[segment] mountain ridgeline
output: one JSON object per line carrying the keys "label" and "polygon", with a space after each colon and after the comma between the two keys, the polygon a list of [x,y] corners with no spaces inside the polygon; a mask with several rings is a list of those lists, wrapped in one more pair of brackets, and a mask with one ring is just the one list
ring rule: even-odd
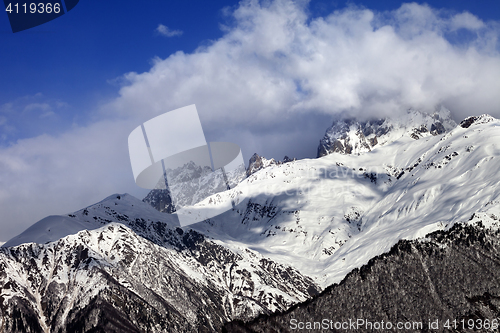
{"label": "mountain ridgeline", "polygon": [[[172,172],[172,178],[199,175],[200,182],[182,183],[171,189],[182,202],[182,191],[190,192],[181,205],[193,205],[193,210],[231,207],[224,214],[181,228],[167,188],[152,190],[143,201],[126,194],[114,194],[95,204],[70,214],[46,217],[0,247],[0,331],[9,332],[276,332],[296,331],[327,319],[335,323],[358,319],[374,322],[422,322],[421,332],[454,332],[471,330],[443,327],[447,320],[463,323],[473,319],[475,331],[481,331],[477,323],[500,318],[499,264],[500,178],[497,171],[500,158],[500,121],[487,115],[469,117],[456,126],[446,109],[432,115],[409,110],[404,118],[372,121],[340,120],[328,129],[318,148],[321,158],[298,160],[286,158],[281,162],[253,155],[242,179],[228,177],[233,186],[226,191],[224,176],[192,165]],[[216,188],[222,187],[222,192],[208,196],[203,185],[208,176]],[[428,326],[437,320],[440,328]]]}
{"label": "mountain ridgeline", "polygon": [[[191,194],[196,193],[193,197],[198,199],[207,197],[208,195],[204,193],[204,188],[198,184],[206,184],[215,178],[216,191],[222,191],[226,189],[226,184],[224,178],[220,172],[213,173],[207,172],[200,167],[189,164],[182,173],[180,168],[172,173],[171,178],[175,180],[185,176],[186,171],[192,174],[200,174],[199,181],[196,182],[196,186],[193,186],[193,183],[188,184],[178,181],[175,183],[181,184],[171,189],[171,187],[165,188],[162,183],[159,187],[150,191],[143,201],[148,203],[160,212],[173,213],[176,211],[176,205],[180,205],[193,204],[193,202],[187,202],[187,200],[183,200],[174,204],[171,193],[172,190],[178,193],[186,192]],[[277,161],[273,159],[267,159],[255,153],[249,160],[249,164],[245,172],[247,177],[262,169],[275,165],[280,165],[284,163],[292,162],[296,160],[285,156],[283,161]],[[229,184],[232,188],[242,181],[241,173],[233,175],[229,172]],[[176,197],[182,197],[181,194]],[[164,182],[163,178],[160,183]],[[212,188],[210,192],[214,191]]]}
{"label": "mountain ridgeline", "polygon": [[406,135],[416,140],[430,135],[434,136],[442,134],[454,128],[456,124],[453,120],[449,111],[443,108],[432,114],[428,114],[413,110],[409,110],[406,115],[396,119],[387,118],[365,121],[358,121],[355,119],[341,119],[337,121],[327,130],[318,147],[317,157],[325,156],[332,153],[349,154],[358,154],[370,151],[374,148],[396,140],[401,137]]}

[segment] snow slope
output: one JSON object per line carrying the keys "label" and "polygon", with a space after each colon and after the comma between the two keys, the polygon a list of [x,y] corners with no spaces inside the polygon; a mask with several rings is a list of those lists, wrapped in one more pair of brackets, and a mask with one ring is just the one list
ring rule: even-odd
{"label": "snow slope", "polygon": [[94,230],[112,222],[126,221],[128,219],[134,220],[138,218],[155,221],[161,221],[171,226],[179,226],[179,223],[175,216],[161,213],[149,205],[128,194],[114,194],[95,204],[71,214],[60,216],[50,216],[43,219],[33,225],[19,235],[6,242],[2,247],[9,247],[32,242],[40,244],[44,244],[58,240],[66,236],[75,234],[82,230]]}

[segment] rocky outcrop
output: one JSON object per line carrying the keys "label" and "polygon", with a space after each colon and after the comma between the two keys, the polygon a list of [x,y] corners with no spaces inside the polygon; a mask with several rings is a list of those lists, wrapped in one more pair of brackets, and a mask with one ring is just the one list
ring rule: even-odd
{"label": "rocky outcrop", "polygon": [[468,117],[461,122],[460,125],[463,128],[469,128],[471,125],[476,124],[483,124],[491,122],[495,120],[492,116],[485,114],[478,116],[472,116]]}
{"label": "rocky outcrop", "polygon": [[143,200],[145,202],[149,204],[157,210],[161,212],[168,213],[173,213],[176,211],[174,203],[172,202],[172,198],[169,189],[152,189]]}
{"label": "rocky outcrop", "polygon": [[270,166],[279,164],[279,162],[276,162],[273,158],[269,160],[264,157],[259,156],[257,153],[253,153],[255,154],[250,158],[248,167],[246,172],[247,176],[247,177],[258,171],[262,169]]}
{"label": "rocky outcrop", "polygon": [[275,165],[280,165],[282,164],[296,161],[296,158],[291,158],[287,156],[284,157],[283,161],[277,161],[273,159],[275,158],[267,159],[264,157],[260,156],[256,153],[253,154],[251,158],[250,158],[248,167],[246,172],[247,176],[247,177],[262,169]]}

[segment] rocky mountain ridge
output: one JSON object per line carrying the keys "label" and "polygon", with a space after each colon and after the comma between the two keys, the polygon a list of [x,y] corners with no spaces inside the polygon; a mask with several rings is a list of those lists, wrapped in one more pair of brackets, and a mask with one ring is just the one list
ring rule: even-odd
{"label": "rocky mountain ridge", "polygon": [[[43,244],[25,243],[0,249],[0,322],[3,329],[10,332],[69,332],[97,330],[109,332],[137,331],[166,332],[218,331],[223,323],[235,318],[248,319],[260,314],[282,310],[319,292],[319,287],[309,278],[289,266],[277,263],[249,249],[233,251],[193,230],[184,230],[165,221],[152,219],[156,212],[148,211],[147,205],[128,195],[110,196],[102,202],[69,215],[66,224],[74,220],[88,224],[89,229]],[[58,221],[52,222],[43,219],[38,227],[50,233]]]}
{"label": "rocky mountain ridge", "polygon": [[216,193],[227,190],[228,187],[232,188],[242,181],[246,177],[243,165],[233,170],[228,170],[223,173],[221,169],[217,169],[213,173],[211,167],[204,167],[197,165],[193,162],[189,162],[184,165],[173,170],[168,169],[162,178],[158,182],[156,188],[149,192],[143,201],[148,203],[160,212],[173,213],[185,206],[192,205]]}
{"label": "rocky mountain ridge", "polygon": [[[143,201],[148,203],[160,212],[173,213],[176,211],[176,206],[190,205],[208,196],[213,192],[220,192],[226,190],[227,186],[221,171],[217,170],[213,174],[210,169],[205,169],[191,165],[187,165],[188,172],[202,175],[198,181],[187,184],[180,182],[175,186],[166,188],[165,184],[165,180],[161,179],[158,184],[157,188],[149,192]],[[279,165],[285,163],[292,162],[296,160],[285,156],[283,161],[277,161],[272,158],[269,160],[255,153],[249,160],[249,164],[245,171],[231,172],[227,173],[230,187],[234,187],[244,179],[243,174],[247,177],[260,170],[273,165]],[[174,180],[185,176],[181,172],[180,167],[179,170],[174,170],[170,176]],[[213,182],[216,187],[210,188],[209,192],[204,191],[202,184],[209,182]],[[179,200],[174,204],[171,190],[175,196]],[[189,194],[189,199],[182,196],[184,192]],[[193,202],[192,196],[195,200]]]}
{"label": "rocky mountain ridge", "polygon": [[325,156],[332,153],[349,154],[354,154],[358,155],[370,151],[374,148],[382,145],[387,144],[404,136],[408,136],[416,140],[432,135],[433,136],[443,134],[456,126],[448,110],[442,108],[437,112],[429,114],[415,110],[408,110],[407,114],[397,119],[387,118],[365,121],[358,121],[355,119],[344,119],[336,120],[330,128],[328,128],[318,147],[317,157]]}
{"label": "rocky mountain ridge", "polygon": [[286,155],[283,159],[283,161],[277,161],[273,158],[269,159],[267,159],[264,157],[260,156],[256,153],[250,158],[249,163],[246,172],[247,177],[257,172],[258,171],[273,165],[280,165],[286,163],[292,162],[297,160],[294,158],[290,158]]}

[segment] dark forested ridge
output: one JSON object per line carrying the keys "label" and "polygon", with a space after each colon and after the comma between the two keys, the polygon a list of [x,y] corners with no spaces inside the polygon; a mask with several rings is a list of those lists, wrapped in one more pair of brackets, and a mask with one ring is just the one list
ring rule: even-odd
{"label": "dark forested ridge", "polygon": [[[336,325],[364,320],[355,332],[390,331],[386,325],[394,326],[392,331],[399,331],[394,327],[399,323],[409,326],[421,322],[421,327],[416,326],[406,331],[417,332],[483,332],[500,331],[491,329],[500,317],[500,231],[487,229],[480,223],[475,225],[457,224],[448,231],[439,231],[428,235],[425,240],[401,240],[388,253],[375,257],[359,269],[355,269],[340,282],[329,287],[317,297],[293,307],[286,312],[260,317],[248,323],[237,321],[226,324],[224,330],[228,332],[305,332],[322,331],[345,332],[353,329],[334,329]],[[375,328],[383,322],[386,329]],[[435,323],[431,330],[429,321]]]}

